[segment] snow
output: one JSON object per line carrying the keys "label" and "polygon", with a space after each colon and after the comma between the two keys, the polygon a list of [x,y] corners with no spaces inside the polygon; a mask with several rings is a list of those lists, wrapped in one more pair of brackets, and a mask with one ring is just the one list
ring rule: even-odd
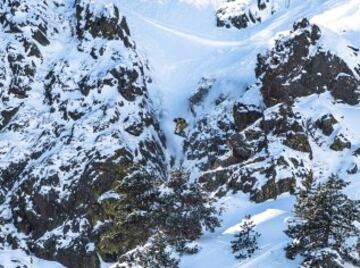
{"label": "snow", "polygon": [[351,40],[359,46],[359,41],[358,32],[360,28],[360,16],[359,1],[350,1],[346,4],[341,4],[335,8],[331,8],[327,10],[321,14],[317,15],[312,18],[312,22],[324,27],[328,28],[337,33],[345,37],[349,40]]}
{"label": "snow", "polygon": [[207,76],[209,66],[215,57],[219,56],[225,50],[230,50],[234,47],[244,46],[243,40],[232,40],[231,34],[222,34],[220,30],[214,27],[214,9],[209,6],[197,7],[188,4],[165,0],[166,4],[158,4],[153,1],[148,2],[136,1],[120,1],[129,23],[133,38],[135,39],[139,50],[148,58],[152,70],[151,74],[155,81],[150,88],[153,100],[157,101],[162,108],[161,112],[163,117],[162,124],[167,135],[170,149],[181,159],[181,151],[180,146],[182,139],[173,136],[174,125],[172,121],[176,117],[190,118],[187,99],[196,87],[201,77]]}
{"label": "snow", "polygon": [[[188,107],[188,99],[197,87],[202,77],[214,79],[215,83],[211,94],[207,100],[208,104],[221,93],[234,98],[240,98],[244,103],[260,105],[259,91],[256,86],[245,92],[246,86],[253,85],[256,80],[254,70],[257,55],[272,46],[275,38],[291,29],[293,22],[305,16],[322,28],[323,36],[321,41],[325,49],[330,49],[340,55],[352,67],[359,63],[359,59],[355,60],[351,49],[343,49],[350,44],[355,47],[360,47],[360,9],[359,0],[293,0],[288,8],[281,8],[273,15],[266,14],[266,20],[261,23],[242,30],[217,28],[215,24],[215,9],[223,4],[224,0],[105,0],[100,5],[107,5],[109,14],[113,13],[110,3],[116,2],[127,19],[131,33],[140,55],[147,59],[151,69],[149,75],[153,79],[153,83],[149,85],[151,97],[161,118],[161,125],[167,137],[169,156],[173,155],[179,164],[182,159],[182,138],[173,135],[174,126],[173,119],[180,116],[186,118],[191,124],[194,119]],[[290,261],[285,258],[283,249],[289,240],[283,231],[286,227],[286,219],[290,217],[295,198],[287,194],[260,204],[250,202],[248,196],[244,194],[228,195],[220,200],[218,205],[226,208],[222,217],[222,226],[213,233],[206,233],[198,242],[202,251],[195,255],[182,257],[181,268],[203,267],[210,268],[247,267],[251,268],[298,267],[301,260]],[[328,93],[317,96],[310,96],[295,105],[295,109],[305,116],[315,118],[331,111],[342,126],[333,135],[342,131],[358,142],[352,146],[360,146],[360,124],[356,123],[360,117],[360,106],[350,106],[339,103],[335,104]],[[43,49],[44,59],[51,57],[52,61],[42,67],[44,69],[56,63],[66,55],[72,66],[68,71],[70,77],[76,74],[83,64],[91,77],[95,77],[101,72],[110,68],[113,62],[105,60],[98,62],[96,66],[84,63],[82,58],[77,58],[77,48],[71,46],[70,33],[65,32],[61,35],[65,40],[52,40],[52,46]],[[240,262],[236,260],[231,253],[230,242],[234,233],[238,232],[243,218],[250,213],[256,225],[256,230],[262,234],[260,241],[260,249],[251,259]],[[347,151],[339,153],[327,150],[328,143],[321,146],[314,145],[316,158],[312,161],[317,171],[323,178],[335,171],[345,174],[349,164],[358,161]],[[61,268],[59,264],[34,258],[31,265],[30,257],[20,250],[0,250],[1,264],[8,268],[17,267],[12,258],[30,267],[43,268]],[[20,135],[5,133],[0,136],[0,148],[10,148],[10,138],[17,147],[1,156],[5,158],[22,158],[27,145],[37,143],[24,141]],[[85,127],[75,138],[79,144],[90,145],[100,143],[102,156],[114,151],[113,141],[106,135],[112,131],[104,132],[102,137],[91,136]],[[49,172],[53,169],[58,169],[60,159],[51,159],[51,152],[61,150],[63,163],[72,157],[74,152],[64,147],[55,146],[43,157],[33,162],[34,166],[46,159],[53,161],[53,165],[44,171],[39,168],[38,173]],[[89,99],[100,99],[114,106],[116,92],[109,88],[104,88],[104,94],[90,94]],[[43,92],[33,91],[27,121],[36,116],[30,108],[35,107],[40,114],[45,112],[39,102],[39,97]],[[349,180],[354,182],[346,191],[351,197],[360,199],[360,182],[350,176]],[[92,119],[104,116],[94,112],[83,124],[90,128],[98,123]],[[115,193],[109,192],[99,197],[99,201],[118,197]],[[112,50],[119,50],[116,43],[107,42],[107,46]],[[24,20],[25,13],[20,13],[15,19],[20,21]],[[136,108],[129,105],[128,110],[130,115]],[[43,124],[45,129],[50,122],[45,118]],[[123,139],[131,139],[126,133],[122,133]],[[0,212],[11,217],[10,210]],[[75,110],[77,101],[68,107]],[[37,126],[33,121],[32,129],[36,132]],[[69,241],[65,238],[59,242],[66,244]],[[132,55],[128,55],[125,63],[131,60]],[[129,147],[136,148],[136,140]],[[83,169],[81,160],[77,169]],[[65,176],[62,187],[68,183]],[[49,188],[43,188],[43,193],[49,192]],[[204,104],[204,113],[208,112],[205,107],[212,107]],[[76,101],[76,95],[72,92],[72,98]],[[272,148],[275,154],[280,148]],[[102,267],[111,266],[103,262]],[[0,165],[7,160],[0,159]],[[94,247],[89,243],[89,251]],[[95,10],[101,10],[97,4]],[[59,140],[68,136],[64,134]],[[92,45],[96,46],[95,39]]]}
{"label": "snow", "polygon": [[137,18],[154,27],[162,31],[169,33],[178,37],[186,39],[190,42],[198,43],[198,44],[206,46],[215,47],[225,47],[229,46],[230,47],[244,45],[244,43],[240,41],[236,42],[237,41],[225,41],[213,39],[211,39],[207,37],[202,37],[201,35],[190,33],[184,32],[175,28],[170,27],[162,24],[161,23],[151,19],[145,17],[134,11],[130,12],[137,17]]}
{"label": "snow", "polygon": [[[273,45],[275,38],[291,29],[294,21],[306,17],[320,26],[323,34],[321,42],[325,50],[329,49],[343,57],[350,67],[354,67],[358,63],[351,50],[345,48],[350,44],[355,47],[360,47],[360,38],[356,33],[360,32],[359,17],[360,7],[357,0],[320,0],[290,1],[289,8],[284,8],[285,1],[277,1],[281,6],[273,16],[267,16],[264,22],[241,30],[215,28],[214,9],[223,3],[219,1],[130,1],[122,0],[123,10],[128,19],[131,31],[139,50],[149,61],[154,82],[150,87],[152,98],[161,105],[162,125],[168,139],[168,146],[179,162],[182,157],[181,147],[182,139],[174,136],[172,119],[181,115],[191,123],[194,119],[190,113],[187,101],[196,88],[202,77],[216,80],[210,95],[203,106],[203,112],[207,114],[206,108],[220,93],[237,98],[246,103],[259,105],[259,88],[253,87],[245,92],[244,88],[255,83],[254,68],[257,55]],[[183,256],[181,264],[181,268],[200,267],[214,268],[221,267],[259,267],[264,268],[285,267],[298,267],[301,260],[290,261],[285,258],[283,249],[289,241],[284,232],[287,218],[291,216],[294,198],[288,195],[260,204],[255,204],[248,201],[248,196],[241,194],[227,196],[220,201],[225,207],[222,226],[213,234],[208,233],[199,240],[201,251],[193,256]],[[354,123],[359,118],[358,107],[339,104],[334,105],[333,100],[327,93],[318,98],[314,96],[305,99],[296,106],[296,110],[306,117],[313,118],[331,110],[352,137],[359,137],[359,125]],[[250,214],[257,225],[256,230],[262,234],[260,241],[260,249],[251,259],[241,262],[236,261],[231,253],[230,242],[233,234],[239,230],[239,225],[246,214]],[[323,179],[332,172],[339,171],[344,174],[346,168],[343,163],[355,161],[348,152],[339,153],[329,152],[328,147],[316,147],[314,144],[316,159],[312,162]],[[357,183],[349,190],[349,194],[355,198],[360,196],[359,191],[355,190]],[[292,154],[296,159],[299,154],[294,151]],[[281,147],[274,147],[274,154]],[[339,42],[334,47],[334,39]],[[319,167],[332,167],[326,170]]]}
{"label": "snow", "polygon": [[[277,1],[277,5],[283,7],[261,24],[253,26],[248,29],[236,30],[227,30],[216,27],[214,14],[215,8],[221,6],[224,1],[178,1],[174,0],[154,1],[138,0],[134,1],[118,0],[129,23],[132,35],[136,42],[139,50],[148,59],[152,70],[151,75],[154,81],[150,88],[151,95],[161,108],[162,126],[168,138],[168,146],[177,159],[181,159],[181,149],[182,139],[173,135],[174,126],[173,118],[181,116],[192,122],[187,100],[202,77],[211,77],[234,86],[228,91],[238,97],[238,90],[255,82],[254,71],[256,54],[263,51],[273,44],[273,40],[280,34],[290,29],[294,21],[306,16],[326,29],[331,25],[341,21],[343,27],[330,28],[328,32],[337,35],[341,34],[345,42],[348,35],[342,34],[345,29],[350,31],[359,30],[358,23],[349,23],[355,21],[359,7],[356,0],[301,1],[297,0],[290,1],[289,8],[284,1]],[[358,38],[351,38],[350,43],[354,43],[355,47],[360,46]],[[327,47],[334,48],[331,41],[335,37],[330,37]],[[247,95],[247,99],[255,100],[259,98]],[[336,17],[332,16],[338,9],[342,9]],[[340,51],[345,45],[340,45],[336,52]],[[223,85],[220,90],[226,90]]]}
{"label": "snow", "polygon": [[121,196],[117,193],[113,191],[108,191],[110,192],[107,192],[101,195],[98,199],[99,202],[103,202],[104,200],[113,199],[119,199],[120,197]]}
{"label": "snow", "polygon": [[[251,221],[256,225],[258,225],[281,215],[287,212],[282,210],[276,209],[266,209],[265,211],[255,215],[251,216]],[[231,234],[233,235],[241,231],[242,229],[242,224],[246,221],[242,220],[239,224],[233,226],[224,231],[223,234]]]}
{"label": "snow", "polygon": [[[207,233],[199,240],[200,252],[196,255],[183,257],[181,264],[182,268],[199,267],[207,267],[211,268],[222,267],[264,267],[268,268],[279,267],[297,267],[298,261],[290,261],[286,259],[283,249],[289,240],[282,230],[285,229],[287,218],[291,215],[290,211],[294,202],[294,198],[288,194],[281,195],[277,200],[272,200],[259,204],[248,202],[249,198],[246,194],[227,195],[222,201],[222,204],[226,209],[222,217],[223,221],[222,226],[214,233]],[[247,214],[252,215],[252,219],[256,224],[255,230],[262,234],[259,240],[260,246],[260,250],[250,259],[241,262],[236,260],[231,252],[231,245],[230,241],[233,240],[233,235],[238,229],[239,224]]]}
{"label": "snow", "polygon": [[48,261],[37,258],[36,257],[27,255],[26,253],[20,250],[0,250],[0,265],[5,268],[15,268],[19,267],[38,268],[65,268],[65,267],[56,262]]}

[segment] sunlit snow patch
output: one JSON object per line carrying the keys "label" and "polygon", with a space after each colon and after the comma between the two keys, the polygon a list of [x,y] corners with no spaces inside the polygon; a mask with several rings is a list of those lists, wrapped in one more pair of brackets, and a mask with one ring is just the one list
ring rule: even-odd
{"label": "sunlit snow patch", "polygon": [[37,258],[32,256],[27,255],[26,253],[20,250],[4,250],[0,251],[0,267],[13,268],[18,267],[22,267],[49,268],[63,268],[65,267],[56,262],[43,260]]}
{"label": "sunlit snow patch", "polygon": [[[255,215],[251,217],[251,219],[254,223],[256,225],[268,221],[281,215],[287,212],[282,210],[276,209],[268,209],[263,212]],[[233,234],[237,233],[242,230],[241,225],[242,225],[244,221],[243,219],[240,223],[233,226],[227,229],[222,233],[225,234]]]}

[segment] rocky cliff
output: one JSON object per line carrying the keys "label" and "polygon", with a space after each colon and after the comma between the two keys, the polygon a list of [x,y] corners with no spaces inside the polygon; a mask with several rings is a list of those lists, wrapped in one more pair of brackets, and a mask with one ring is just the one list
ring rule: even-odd
{"label": "rocky cliff", "polygon": [[[187,165],[194,169],[200,170],[200,180],[209,191],[215,191],[220,197],[229,191],[242,191],[250,194],[252,201],[261,202],[275,198],[285,192],[292,192],[301,181],[310,176],[324,176],[323,167],[319,167],[317,163],[325,161],[319,151],[336,151],[336,157],[341,161],[348,160],[346,173],[354,175],[358,173],[359,161],[356,156],[357,138],[351,136],[347,129],[342,127],[341,121],[345,118],[334,115],[333,111],[340,106],[350,107],[359,103],[360,86],[359,73],[359,59],[357,51],[349,46],[343,48],[356,64],[348,65],[342,58],[323,46],[321,29],[315,25],[311,25],[307,19],[303,19],[293,25],[293,30],[277,39],[273,48],[265,53],[258,55],[255,73],[258,81],[246,89],[244,95],[238,99],[221,95],[213,99],[212,104],[214,108],[210,111],[196,116],[194,126],[184,144]],[[304,106],[314,107],[317,111],[312,113],[300,108]],[[191,109],[196,110],[191,97],[189,103]],[[204,91],[201,85],[195,96]],[[318,99],[322,104],[317,104]]]}
{"label": "rocky cliff", "polygon": [[69,1],[41,1],[7,0],[0,4],[0,25],[1,29],[0,92],[1,99],[0,112],[0,204],[0,241],[2,246],[22,249],[44,259],[55,260],[68,267],[99,267],[100,263],[97,252],[98,240],[104,230],[111,227],[108,216],[102,205],[108,199],[117,199],[114,187],[121,171],[130,165],[140,165],[164,178],[166,172],[165,149],[165,138],[161,131],[147,91],[146,65],[137,52],[126,21],[119,7],[114,4],[97,3],[85,0]]}
{"label": "rocky cliff", "polygon": [[[187,247],[188,242],[199,239],[205,226],[212,231],[220,224],[213,215],[217,210],[210,206],[213,196],[217,197],[219,207],[230,210],[240,208],[232,221],[221,215],[225,225],[238,223],[247,207],[254,206],[256,213],[284,215],[274,232],[283,240],[281,225],[291,213],[291,196],[299,185],[308,178],[325,179],[333,172],[355,183],[360,175],[360,130],[357,126],[360,97],[360,48],[304,16],[310,8],[298,2],[291,14],[290,1],[250,0],[225,0],[211,10],[211,30],[206,34],[182,31],[181,27],[195,19],[188,4],[194,2],[201,6],[202,1],[151,1],[103,0],[3,0],[0,5],[0,267],[9,268],[1,262],[2,250],[21,250],[31,262],[10,258],[11,266],[32,267],[33,258],[54,261],[65,267],[84,268],[115,267],[120,260],[136,262],[136,258],[160,268],[156,259],[151,259],[154,249],[150,241],[156,241],[155,253],[164,253],[168,245],[182,250],[180,266],[193,268],[197,261],[186,262],[189,253],[197,253],[200,247]],[[162,81],[169,101],[167,106],[186,119],[184,135],[178,137],[168,130],[168,111],[154,104],[164,104],[156,98]],[[224,247],[215,243],[228,231],[221,228],[219,236],[207,236],[203,245],[210,241],[210,250],[201,259],[201,267],[213,267],[206,261],[216,257],[223,266]],[[178,94],[176,83],[192,90],[184,78],[200,80],[193,94]],[[336,4],[334,0],[318,1],[318,13]],[[284,194],[288,197],[289,208],[275,200]],[[268,250],[272,252],[282,251],[284,245],[283,241]],[[159,215],[167,233],[157,228]],[[170,179],[174,168],[181,168],[174,173],[182,180]],[[206,213],[205,224],[194,219]],[[200,22],[194,29],[208,30]],[[149,59],[159,59],[154,69]],[[130,219],[125,226],[115,221]],[[173,239],[172,244],[166,238],[169,232]],[[133,36],[132,25],[140,34]],[[277,255],[275,263],[279,265],[281,258]],[[163,49],[167,34],[170,40]],[[227,261],[224,267],[236,265]],[[180,265],[176,258],[171,265]],[[232,198],[240,203],[233,206]],[[186,95],[185,101],[176,98]],[[177,19],[178,27],[171,25]],[[185,102],[186,108],[178,109]],[[265,242],[261,250],[268,248]]]}

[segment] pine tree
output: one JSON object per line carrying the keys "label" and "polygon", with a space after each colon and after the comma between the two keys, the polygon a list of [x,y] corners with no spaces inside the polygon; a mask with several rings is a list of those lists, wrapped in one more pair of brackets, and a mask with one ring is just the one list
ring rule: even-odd
{"label": "pine tree", "polygon": [[359,231],[354,224],[355,221],[360,219],[360,205],[359,201],[355,201],[348,198],[342,191],[348,184],[337,176],[332,175],[326,182],[317,186],[313,183],[308,184],[304,189],[300,190],[297,197],[297,202],[294,208],[295,216],[289,223],[288,228],[285,233],[294,240],[286,248],[287,257],[292,259],[299,254],[304,257],[303,267],[342,267],[344,260],[348,258],[349,254],[353,249],[347,242],[349,238],[354,238],[359,236]]}
{"label": "pine tree", "polygon": [[[165,182],[157,177],[138,167],[126,170],[126,175],[118,183],[115,191],[119,194],[119,198],[111,207],[110,220],[113,226],[101,235],[99,246],[102,256],[109,260],[113,260],[117,256],[122,255],[136,248],[143,247],[148,243],[150,237],[154,242],[157,233],[161,232],[163,235],[161,239],[162,243],[172,246],[177,252],[192,254],[197,252],[197,247],[189,247],[189,242],[196,240],[201,236],[203,228],[213,231],[220,225],[217,216],[217,211],[212,205],[213,200],[209,198],[208,193],[202,190],[199,184],[189,182],[189,174],[179,170],[172,172],[170,178]],[[155,254],[155,251],[146,249],[147,254]]]}
{"label": "pine tree", "polygon": [[251,215],[247,215],[244,220],[240,227],[241,227],[241,231],[234,236],[235,240],[231,241],[232,246],[232,250],[235,255],[236,260],[237,259],[241,259],[250,258],[253,254],[255,251],[259,249],[258,244],[258,238],[262,235],[254,230],[255,225],[251,219]]}
{"label": "pine tree", "polygon": [[189,173],[182,170],[176,170],[171,173],[169,181],[165,185],[161,198],[162,202],[161,206],[162,212],[162,229],[170,239],[172,243],[176,245],[178,250],[190,253],[190,251],[197,251],[194,249],[185,248],[186,242],[192,241],[197,239],[201,236],[203,228],[212,231],[221,224],[220,223],[217,217],[218,212],[212,205],[213,201],[206,192],[202,190],[200,184],[194,182],[190,182]]}
{"label": "pine tree", "polygon": [[119,260],[120,264],[119,263],[118,268],[132,267],[155,268],[177,268],[179,263],[179,259],[171,255],[174,254],[167,244],[167,238],[165,234],[160,232],[150,238],[148,242],[145,246],[139,247],[132,251],[122,256]]}
{"label": "pine tree", "polygon": [[163,181],[157,177],[138,167],[133,167],[127,171],[127,175],[122,178],[118,183],[115,189],[120,196],[114,205],[112,214],[110,219],[114,227],[108,229],[107,233],[102,234],[100,244],[103,254],[118,256],[136,247],[145,243],[152,234],[158,223],[157,218],[159,192],[159,188]]}

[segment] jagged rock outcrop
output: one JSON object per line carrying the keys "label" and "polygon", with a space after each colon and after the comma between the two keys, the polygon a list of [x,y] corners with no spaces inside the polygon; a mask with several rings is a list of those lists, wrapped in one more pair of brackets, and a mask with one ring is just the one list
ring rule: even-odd
{"label": "jagged rock outcrop", "polygon": [[330,136],[333,132],[334,130],[334,126],[337,122],[337,121],[332,114],[326,114],[316,121],[316,124],[317,128],[321,129],[324,135]]}
{"label": "jagged rock outcrop", "polygon": [[101,37],[110,40],[121,40],[127,48],[134,45],[129,38],[130,32],[125,18],[120,13],[119,8],[115,5],[107,6],[106,9],[102,9],[100,13],[97,13],[96,9],[96,5],[92,4],[85,0],[77,0],[75,4],[76,6],[76,17],[77,23],[76,28],[76,32],[79,38],[86,38],[86,35],[90,34],[92,38]]}
{"label": "jagged rock outcrop", "polygon": [[187,160],[193,161],[196,167],[203,171],[210,169],[214,166],[219,157],[230,151],[229,147],[227,145],[227,141],[234,132],[235,128],[232,116],[229,109],[231,102],[221,96],[214,101],[210,103],[219,114],[222,111],[227,111],[216,117],[214,117],[210,114],[206,114],[197,121],[193,131],[190,133],[190,137],[184,141],[184,149]]}
{"label": "jagged rock outcrop", "polygon": [[262,84],[261,90],[264,97],[264,101],[267,106],[271,106],[283,102],[292,102],[295,98],[306,96],[313,94],[320,94],[327,90],[329,90],[335,99],[352,105],[359,104],[360,87],[359,82],[354,73],[342,59],[328,51],[324,51],[318,43],[321,36],[321,30],[315,25],[311,25],[307,19],[303,20],[295,24],[289,37],[277,40],[274,48],[265,55],[259,55],[256,71],[257,77],[261,80]]}
{"label": "jagged rock outcrop", "polygon": [[279,9],[284,6],[280,1],[260,0],[245,1],[237,0],[227,0],[221,5],[217,11],[216,17],[217,27],[224,27],[229,28],[234,27],[238,29],[243,29],[255,24],[260,23],[265,20],[272,15]]}
{"label": "jagged rock outcrop", "polygon": [[341,134],[337,136],[332,144],[331,143],[330,149],[334,150],[335,151],[343,151],[345,149],[350,149],[351,147],[351,142],[345,138],[342,134]]}
{"label": "jagged rock outcrop", "polygon": [[117,6],[81,0],[75,2],[7,0],[0,3],[0,22],[2,42],[0,46],[0,159],[0,247],[21,248],[39,257],[60,262],[67,267],[100,267],[97,247],[103,231],[111,227],[107,210],[101,215],[94,214],[94,207],[100,206],[115,190],[116,181],[121,179],[119,171],[130,165],[141,165],[162,179],[166,173],[165,138],[161,131],[147,91],[146,67],[136,52],[125,18]]}
{"label": "jagged rock outcrop", "polygon": [[254,123],[258,119],[262,117],[262,112],[260,108],[253,105],[245,105],[241,103],[236,103],[233,108],[233,115],[235,127],[237,131],[241,131],[247,127],[248,126]]}
{"label": "jagged rock outcrop", "polygon": [[190,105],[190,109],[193,114],[196,115],[196,109],[200,109],[199,108],[198,106],[202,104],[205,100],[208,95],[209,95],[214,83],[215,83],[215,80],[213,79],[202,78],[200,82],[199,83],[199,87],[198,87],[196,92],[189,98]]}
{"label": "jagged rock outcrop", "polygon": [[[197,123],[185,143],[184,148],[187,158],[186,165],[199,167],[201,172],[199,180],[207,190],[222,195],[228,191],[242,191],[250,194],[250,198],[256,202],[262,202],[286,192],[292,192],[297,184],[315,173],[320,177],[324,174],[323,170],[313,169],[313,165],[322,161],[317,152],[333,150],[338,152],[339,156],[346,149],[351,150],[351,139],[347,129],[342,128],[338,118],[334,117],[328,107],[322,107],[324,113],[317,115],[309,112],[303,107],[313,107],[309,103],[315,102],[316,98],[330,98],[350,106],[358,103],[360,82],[357,72],[341,58],[323,47],[321,43],[321,31],[318,26],[310,24],[308,20],[304,19],[295,23],[289,35],[280,37],[275,43],[275,47],[259,57],[256,68],[257,83],[247,88],[244,92],[260,91],[263,103],[249,103],[249,98],[239,99],[220,97],[222,101],[214,104],[212,111],[196,115]],[[357,158],[352,165],[343,170],[349,174],[357,174]],[[302,106],[303,100],[308,106]],[[219,148],[214,151],[208,148]],[[338,104],[330,102],[332,106]]]}

